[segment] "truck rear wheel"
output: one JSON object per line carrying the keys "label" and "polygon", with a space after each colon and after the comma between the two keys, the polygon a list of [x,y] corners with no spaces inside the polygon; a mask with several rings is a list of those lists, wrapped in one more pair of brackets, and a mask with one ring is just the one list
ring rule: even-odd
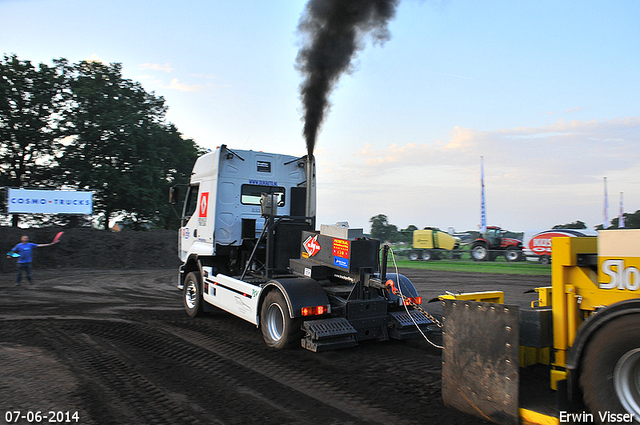
{"label": "truck rear wheel", "polygon": [[183,284],[183,296],[185,308],[188,315],[192,317],[197,317],[202,315],[203,310],[202,287],[198,273],[194,272],[189,272],[186,277]]}
{"label": "truck rear wheel", "polygon": [[596,419],[599,419],[597,412],[609,412],[613,414],[633,414],[635,418],[640,417],[640,314],[630,314],[611,321],[603,325],[592,338],[584,353],[583,366],[579,381],[582,389],[585,403]]}
{"label": "truck rear wheel", "polygon": [[422,260],[427,261],[434,259],[433,256],[432,252],[428,250],[423,250],[421,254],[421,256]]}
{"label": "truck rear wheel", "polygon": [[290,317],[288,307],[283,295],[279,290],[273,290],[267,294],[263,302],[260,317],[261,321],[260,325],[264,340],[269,347],[277,349],[291,348],[300,343],[302,336],[301,323],[301,319],[293,319]]}
{"label": "truck rear wheel", "polygon": [[418,252],[416,251],[410,251],[408,255],[409,260],[414,261],[418,260],[419,256]]}

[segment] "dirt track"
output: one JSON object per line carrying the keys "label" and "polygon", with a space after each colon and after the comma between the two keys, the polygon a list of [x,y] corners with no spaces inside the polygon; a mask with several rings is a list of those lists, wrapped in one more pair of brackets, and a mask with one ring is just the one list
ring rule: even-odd
{"label": "dirt track", "polygon": [[[188,319],[182,308],[181,294],[175,289],[176,273],[174,269],[107,271],[35,269],[35,284],[16,288],[13,273],[0,273],[0,423],[5,423],[7,411],[43,412],[42,422],[48,422],[52,412],[78,412],[79,424],[301,424],[312,423],[341,424],[473,424],[485,422],[444,407],[440,395],[441,353],[423,341],[368,343],[351,349],[314,353],[305,350],[275,351],[266,348],[259,331],[252,325],[220,311],[199,319]],[[446,290],[474,291],[484,289],[507,289],[507,301],[527,305],[532,295],[521,295],[524,290],[551,283],[549,277],[536,277],[401,270],[415,283],[425,300]],[[434,302],[427,308],[438,315],[439,305]]]}

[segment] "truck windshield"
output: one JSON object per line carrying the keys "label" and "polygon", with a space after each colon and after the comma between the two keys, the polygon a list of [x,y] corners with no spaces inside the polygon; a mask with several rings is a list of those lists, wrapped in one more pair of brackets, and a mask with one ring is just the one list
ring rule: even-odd
{"label": "truck windshield", "polygon": [[259,185],[246,184],[241,186],[241,203],[247,205],[260,205],[261,195],[264,193],[277,195],[277,204],[279,208],[285,205],[285,189],[282,187]]}

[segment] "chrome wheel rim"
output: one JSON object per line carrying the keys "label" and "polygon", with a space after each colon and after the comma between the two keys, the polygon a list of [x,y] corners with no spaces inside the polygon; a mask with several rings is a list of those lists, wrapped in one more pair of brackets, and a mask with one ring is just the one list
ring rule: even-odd
{"label": "chrome wheel rim", "polygon": [[615,367],[613,378],[615,390],[619,400],[625,410],[636,418],[640,418],[640,347],[630,351],[620,358]]}
{"label": "chrome wheel rim", "polygon": [[284,330],[284,314],[281,308],[277,303],[274,303],[269,306],[267,313],[267,327],[269,334],[270,338],[274,341],[279,341],[282,337]]}
{"label": "chrome wheel rim", "polygon": [[192,309],[196,307],[197,299],[197,287],[195,282],[191,281],[189,281],[186,288],[185,296],[185,300],[186,304],[189,309]]}

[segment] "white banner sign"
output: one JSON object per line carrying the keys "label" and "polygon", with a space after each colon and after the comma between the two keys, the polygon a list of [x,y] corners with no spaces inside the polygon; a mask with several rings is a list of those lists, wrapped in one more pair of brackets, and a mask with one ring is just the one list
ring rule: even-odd
{"label": "white banner sign", "polygon": [[33,189],[8,189],[7,209],[9,213],[60,214],[92,214],[92,208],[93,204],[92,199],[93,193],[88,191],[37,190]]}

